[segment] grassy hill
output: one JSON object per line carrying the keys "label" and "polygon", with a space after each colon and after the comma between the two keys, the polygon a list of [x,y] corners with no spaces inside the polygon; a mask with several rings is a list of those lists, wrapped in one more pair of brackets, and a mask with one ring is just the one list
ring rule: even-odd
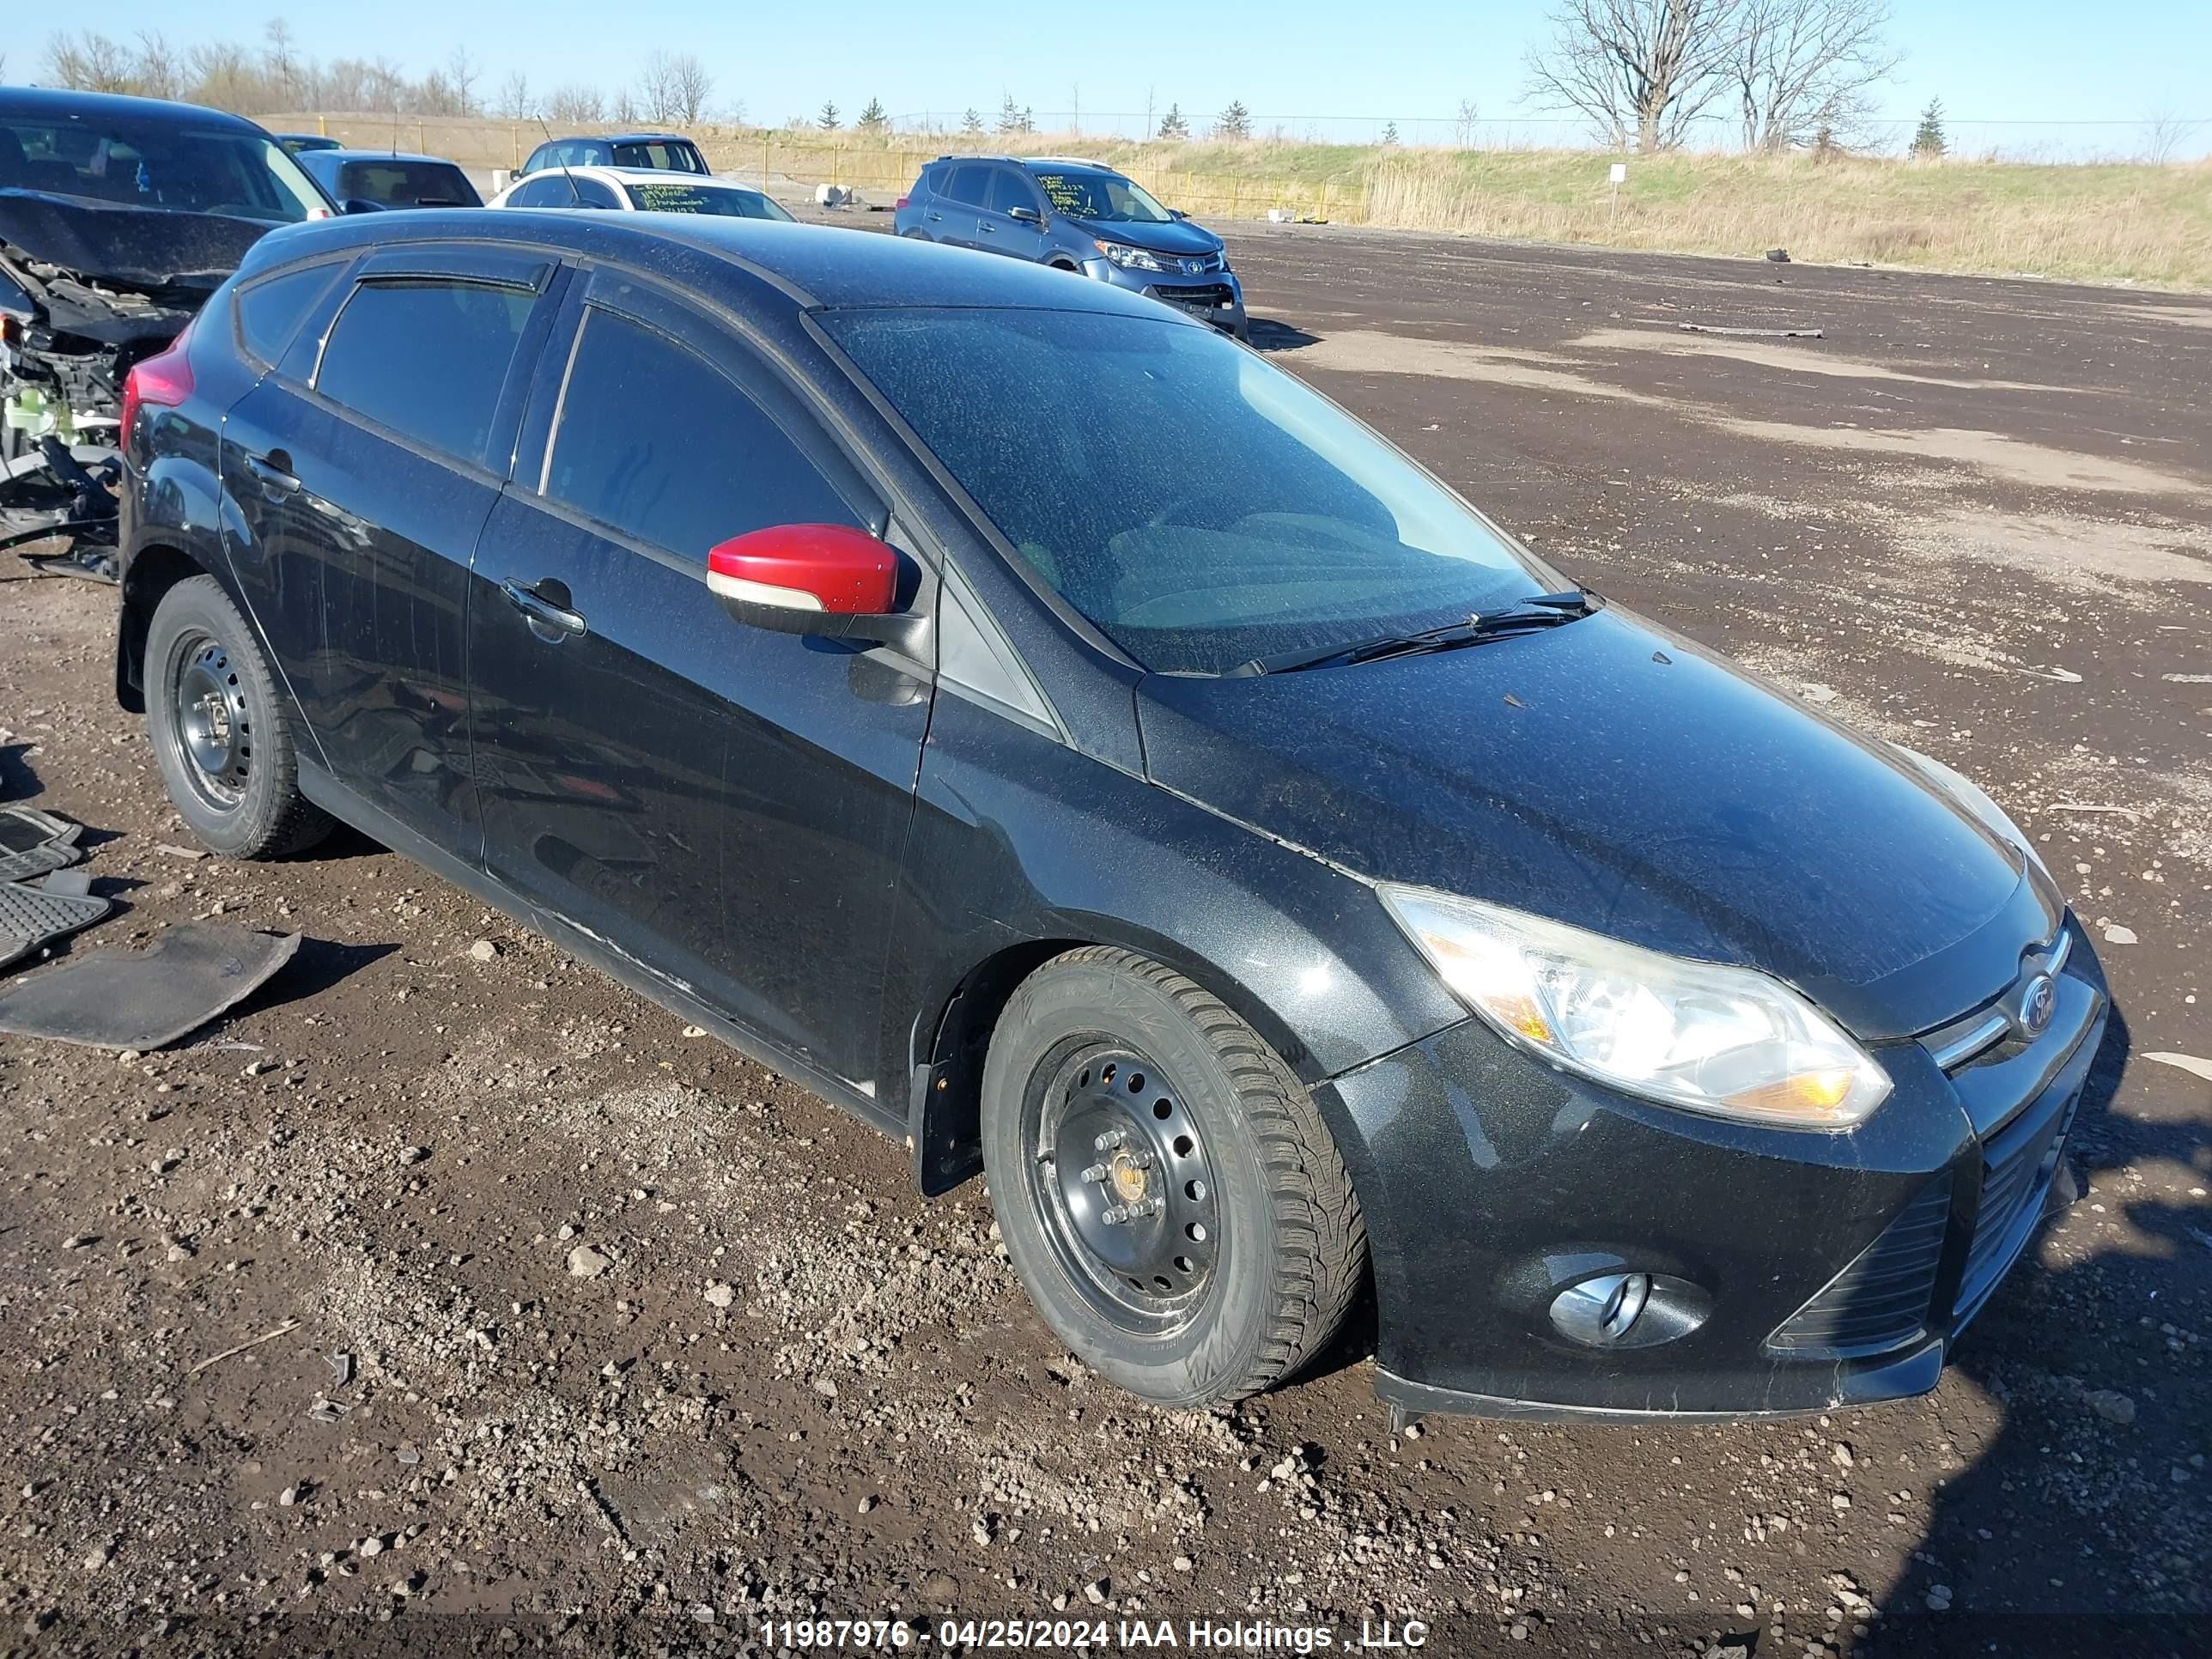
{"label": "grassy hill", "polygon": [[[1268,142],[1145,143],[1066,135],[958,138],[705,127],[694,133],[717,168],[800,191],[825,181],[857,186],[878,201],[903,190],[925,161],[948,151],[1076,153],[1112,163],[1198,218],[1261,218],[1273,207],[1340,223],[1677,252],[1751,255],[1779,245],[1798,258],[2212,289],[2212,164],[2069,164],[1685,154],[1621,158],[1589,151],[1420,149]],[[264,118],[275,130],[326,128],[351,143],[416,144],[477,167],[512,166],[544,136],[535,123],[404,117],[294,115]],[[1626,159],[1629,175],[1614,211],[1607,179],[1608,162]]]}

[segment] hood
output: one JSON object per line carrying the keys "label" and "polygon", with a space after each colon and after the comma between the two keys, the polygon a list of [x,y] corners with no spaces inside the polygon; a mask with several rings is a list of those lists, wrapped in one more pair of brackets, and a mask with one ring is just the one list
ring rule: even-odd
{"label": "hood", "polygon": [[210,292],[236,270],[246,250],[274,227],[262,222],[213,215],[122,206],[32,191],[0,188],[0,240],[32,260],[100,282],[150,289],[179,287]]}
{"label": "hood", "polygon": [[1189,221],[1175,221],[1160,224],[1076,220],[1076,223],[1096,236],[1157,252],[1188,256],[1220,252],[1224,246],[1219,237]]}
{"label": "hood", "polygon": [[1914,1034],[1955,1016],[2012,981],[2024,946],[2049,938],[2060,908],[2014,853],[1881,744],[1860,738],[1688,642],[1612,607],[1564,625],[1442,653],[1269,677],[1208,678],[1148,676],[1138,703],[1147,768],[1154,781],[1366,877],[1417,884],[1519,908],[1676,955],[1755,967],[1797,987],[1868,1041]]}

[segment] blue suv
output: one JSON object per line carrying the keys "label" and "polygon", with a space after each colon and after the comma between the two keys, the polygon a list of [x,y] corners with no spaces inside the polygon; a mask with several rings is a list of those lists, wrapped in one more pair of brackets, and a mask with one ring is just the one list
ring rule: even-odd
{"label": "blue suv", "polygon": [[1135,182],[1099,163],[1065,157],[947,157],[929,164],[896,208],[898,234],[1006,254],[1081,274],[1176,306],[1243,339],[1249,337],[1240,282],[1229,267],[1222,239],[1161,204]]}

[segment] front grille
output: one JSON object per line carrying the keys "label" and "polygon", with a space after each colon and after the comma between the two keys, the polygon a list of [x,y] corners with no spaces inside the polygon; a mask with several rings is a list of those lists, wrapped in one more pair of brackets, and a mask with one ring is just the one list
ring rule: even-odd
{"label": "front grille", "polygon": [[1972,1241],[1956,1303],[1954,1324],[1963,1324],[1987,1298],[2028,1241],[2058,1165],[2079,1101],[2078,1091],[2043,1110],[2027,1112],[2000,1132],[1984,1149],[1981,1190]]}
{"label": "front grille", "polygon": [[1215,283],[1183,286],[1158,286],[1154,291],[1159,298],[1181,305],[1215,307],[1229,305],[1233,295],[1227,284]]}
{"label": "front grille", "polygon": [[1767,1339],[1771,1349],[1794,1358],[1850,1358],[1885,1352],[1915,1341],[1925,1334],[1951,1207],[1951,1180],[1948,1173],[1930,1182],[1857,1258]]}

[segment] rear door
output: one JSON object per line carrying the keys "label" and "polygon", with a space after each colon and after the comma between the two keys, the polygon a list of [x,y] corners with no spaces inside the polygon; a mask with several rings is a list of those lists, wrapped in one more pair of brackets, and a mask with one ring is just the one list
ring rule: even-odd
{"label": "rear door", "polygon": [[483,801],[486,867],[504,884],[793,1055],[872,1094],[881,980],[896,878],[930,706],[927,670],[885,653],[744,627],[724,614],[705,582],[708,548],[746,531],[792,522],[882,526],[884,507],[796,392],[726,323],[652,284],[604,270],[576,298],[538,378],[514,483],[495,507],[477,552],[471,617],[473,729]]}
{"label": "rear door", "polygon": [[335,777],[416,832],[472,852],[478,823],[467,747],[469,690],[464,656],[469,564],[480,532],[502,486],[537,348],[550,325],[556,263],[547,255],[479,246],[398,248],[373,255],[356,268],[306,380],[272,375],[232,410],[226,438],[236,453],[234,498],[252,503],[264,523],[264,556],[311,574],[320,623],[311,668],[295,686],[305,717]]}
{"label": "rear door", "polygon": [[1012,217],[1013,209],[1023,208],[1042,214],[1042,198],[1032,179],[1022,169],[1003,165],[991,167],[984,199],[976,223],[976,245],[990,251],[1034,260],[1041,255],[1042,238],[1042,218],[1027,223]]}
{"label": "rear door", "polygon": [[963,163],[952,167],[943,191],[925,216],[924,230],[933,240],[957,246],[974,247],[978,245],[977,218],[988,194],[990,167],[984,163]]}
{"label": "rear door", "polygon": [[307,383],[312,379],[327,321],[347,292],[346,275],[358,256],[350,252],[328,261],[279,270],[242,284],[235,292],[229,320],[240,357],[264,373],[255,386],[225,414],[218,463],[222,488],[222,544],[232,572],[280,674],[303,708],[317,692],[324,649],[321,577],[328,526],[305,509],[301,498],[262,475],[290,476],[292,451],[299,447]]}

